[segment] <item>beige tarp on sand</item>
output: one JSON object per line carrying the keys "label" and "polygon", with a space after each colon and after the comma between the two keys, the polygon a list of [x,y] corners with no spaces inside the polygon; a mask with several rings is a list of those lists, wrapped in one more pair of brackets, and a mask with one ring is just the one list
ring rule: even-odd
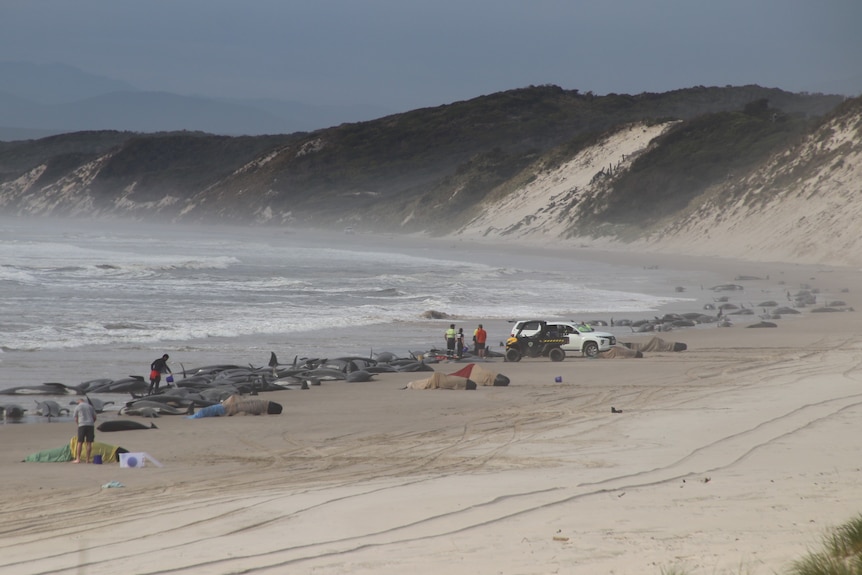
{"label": "beige tarp on sand", "polygon": [[235,394],[222,401],[226,415],[231,416],[238,414],[260,415],[269,413],[270,401],[256,398],[246,398]]}
{"label": "beige tarp on sand", "polygon": [[658,337],[653,337],[645,342],[637,343],[628,343],[622,344],[636,351],[647,352],[662,352],[667,351],[671,352],[682,351],[687,348],[686,344],[677,342],[668,342]]}
{"label": "beige tarp on sand", "polygon": [[467,378],[473,381],[479,386],[494,386],[497,376],[497,372],[492,372],[474,363],[470,363],[462,369],[450,375]]}
{"label": "beige tarp on sand", "polygon": [[620,345],[614,345],[607,351],[599,353],[597,357],[605,359],[624,358],[642,358],[643,354],[641,351],[633,349]]}
{"label": "beige tarp on sand", "polygon": [[509,384],[509,379],[501,374],[491,371],[474,363],[466,365],[461,369],[449,375],[435,372],[427,379],[408,382],[407,389],[475,389],[479,386],[505,386]]}
{"label": "beige tarp on sand", "polygon": [[412,381],[407,384],[407,389],[446,389],[463,390],[467,389],[467,385],[468,379],[463,377],[443,374],[439,372],[434,372],[431,376],[425,379],[421,380]]}

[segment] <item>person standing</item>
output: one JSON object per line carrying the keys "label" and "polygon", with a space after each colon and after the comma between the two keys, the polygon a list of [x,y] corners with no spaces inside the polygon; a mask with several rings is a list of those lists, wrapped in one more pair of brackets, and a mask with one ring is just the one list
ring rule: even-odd
{"label": "person standing", "polygon": [[461,360],[465,349],[463,328],[459,328],[456,337],[456,357]]}
{"label": "person standing", "polygon": [[75,458],[72,463],[81,463],[82,448],[84,445],[85,463],[89,463],[91,457],[96,417],[96,410],[90,403],[83,398],[78,398],[78,403],[75,408],[74,413],[74,417],[77,427],[77,442]]}
{"label": "person standing", "polygon": [[478,356],[483,359],[486,357],[486,351],[487,332],[483,329],[483,325],[480,323],[474,333],[475,348]]}
{"label": "person standing", "polygon": [[149,394],[151,395],[155,392],[158,392],[162,373],[173,373],[167,364],[169,358],[169,354],[165,354],[161,357],[152,362],[151,366]]}
{"label": "person standing", "polygon": [[452,358],[455,352],[456,339],[456,335],[455,324],[450,324],[449,329],[447,329],[444,336],[446,341],[447,349],[447,354],[448,358]]}

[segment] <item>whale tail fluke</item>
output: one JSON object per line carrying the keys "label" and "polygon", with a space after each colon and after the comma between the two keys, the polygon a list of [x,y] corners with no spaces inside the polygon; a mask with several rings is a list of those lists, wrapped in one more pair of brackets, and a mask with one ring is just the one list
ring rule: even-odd
{"label": "whale tail fluke", "polygon": [[72,385],[67,385],[67,388],[72,389],[76,391],[76,394],[80,395],[85,394],[85,391],[86,383],[80,383],[82,384]]}

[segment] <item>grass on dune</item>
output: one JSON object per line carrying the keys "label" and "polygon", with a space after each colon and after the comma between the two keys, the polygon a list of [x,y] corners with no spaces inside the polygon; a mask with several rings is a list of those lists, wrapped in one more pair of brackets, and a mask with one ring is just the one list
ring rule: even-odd
{"label": "grass on dune", "polygon": [[[802,558],[793,562],[786,575],[862,575],[862,514],[842,525],[831,530],[824,536],[822,550],[811,552]],[[693,575],[683,567],[676,566],[661,568],[661,575]]]}
{"label": "grass on dune", "polygon": [[824,538],[823,549],[818,552],[813,552],[794,563],[790,572],[791,575],[862,575],[862,514],[846,523],[834,529]]}

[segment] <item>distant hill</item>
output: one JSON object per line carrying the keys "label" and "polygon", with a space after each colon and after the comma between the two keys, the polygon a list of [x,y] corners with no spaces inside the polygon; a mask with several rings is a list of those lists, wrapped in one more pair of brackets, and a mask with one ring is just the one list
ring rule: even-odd
{"label": "distant hill", "polygon": [[[188,130],[144,134],[132,131],[94,131],[70,133],[26,142],[0,142],[0,205],[4,213],[31,216],[160,218],[178,221],[224,221],[288,227],[352,227],[357,231],[417,232],[480,238],[508,237],[576,239],[585,242],[606,238],[627,242],[672,241],[672,231],[690,230],[703,206],[717,219],[711,226],[723,226],[739,204],[762,206],[752,213],[767,218],[772,206],[797,180],[842,176],[850,187],[857,181],[859,130],[859,101],[821,94],[796,94],[757,86],[692,88],[663,93],[597,95],[551,86],[532,86],[441,106],[303,133],[229,137]],[[858,194],[839,186],[835,197],[853,202]],[[690,240],[709,251],[709,233]],[[828,135],[841,132],[840,147],[833,148]],[[808,161],[789,169],[803,149]],[[752,195],[753,173],[761,194]],[[855,213],[861,206],[844,207],[846,213]],[[770,180],[772,174],[781,174],[779,183]],[[744,236],[735,228],[734,240]]]}
{"label": "distant hill", "polygon": [[57,63],[51,64],[36,64],[21,62],[0,61],[0,92],[37,104],[49,105],[66,103],[114,92],[133,91],[138,90],[134,86],[122,81],[98,75],[90,74],[72,66]]}
{"label": "distant hill", "polygon": [[41,65],[19,62],[0,62],[0,140],[12,141],[76,131],[107,130],[146,132],[189,130],[222,135],[258,135],[309,131],[345,123],[373,119],[390,113],[384,108],[344,106],[326,106],[268,99],[221,99],[147,91],[117,80],[87,73],[73,67],[59,64]]}

